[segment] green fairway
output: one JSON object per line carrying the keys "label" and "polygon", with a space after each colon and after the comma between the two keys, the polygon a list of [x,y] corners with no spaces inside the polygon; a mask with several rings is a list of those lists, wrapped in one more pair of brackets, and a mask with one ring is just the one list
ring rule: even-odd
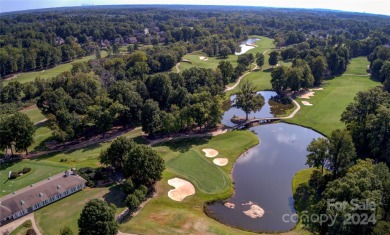
{"label": "green fairway", "polygon": [[[62,64],[46,70],[30,72],[26,72],[18,74],[16,78],[12,79],[12,81],[19,81],[20,83],[24,83],[32,81],[37,77],[40,77],[46,79],[50,77],[54,77],[63,72],[68,71],[72,68],[72,64],[78,62],[85,62],[95,58],[97,57],[95,55],[91,55],[81,58],[82,59],[77,59],[71,62]],[[104,51],[102,51],[101,54],[102,57],[104,57],[108,54]],[[4,80],[4,86],[8,84],[10,80]]]}
{"label": "green fairway", "polygon": [[194,150],[191,150],[187,152],[182,154],[178,157],[173,159],[167,163],[167,167],[171,170],[179,175],[189,179],[192,182],[202,191],[206,193],[215,193],[223,191],[229,186],[229,179],[227,175],[222,172],[223,171],[211,162],[207,161],[204,156]]}
{"label": "green fairway", "polygon": [[34,105],[30,107],[22,110],[19,112],[26,114],[30,119],[33,123],[35,123],[44,119],[45,119],[45,117],[38,108]]}
{"label": "green fairway", "polygon": [[[2,164],[0,172],[0,196],[6,195],[40,181],[51,176],[59,173],[66,170],[68,168],[66,167],[53,164],[43,163],[42,162],[38,163],[30,160],[24,160],[22,161],[8,166]],[[16,172],[21,170],[26,167],[31,168],[31,171],[25,175],[24,175],[12,180],[8,180],[8,175],[10,171]]]}
{"label": "green fairway", "polygon": [[[330,135],[332,131],[338,128],[343,128],[346,126],[340,120],[342,112],[344,111],[348,104],[352,102],[357,92],[367,90],[376,86],[380,86],[381,84],[370,79],[370,76],[363,76],[343,75],[333,79],[324,81],[322,87],[325,89],[321,91],[315,91],[315,95],[308,100],[314,106],[308,106],[302,105],[301,101],[307,99],[297,99],[298,103],[300,103],[301,107],[300,111],[296,114],[294,118],[285,120],[285,121],[312,128],[326,135]],[[352,59],[348,71],[352,71],[356,73],[362,72],[369,62],[362,63],[363,57]]]}
{"label": "green fairway", "polygon": [[34,137],[34,143],[27,149],[30,151],[40,151],[47,150],[47,148],[45,144],[48,141],[52,139],[52,131],[49,127],[49,123],[47,122],[45,122],[38,125],[36,125],[36,131]]}
{"label": "green fairway", "polygon": [[[167,162],[167,168],[164,172],[162,180],[157,183],[157,190],[158,196],[150,200],[146,206],[140,211],[138,215],[130,219],[127,223],[121,224],[120,231],[141,234],[206,234],[210,233],[217,234],[253,234],[245,231],[238,230],[214,221],[204,213],[203,208],[205,202],[229,197],[233,192],[233,186],[229,176],[229,184],[224,192],[211,194],[203,192],[200,187],[205,188],[210,185],[214,185],[218,182],[220,178],[216,176],[210,176],[210,171],[214,172],[211,174],[230,175],[234,163],[239,155],[258,143],[258,137],[249,131],[234,131],[210,138],[202,138],[182,140],[159,145],[154,147]],[[170,199],[167,194],[172,187],[167,184],[167,180],[174,177],[179,177],[187,179],[195,185],[196,190],[196,194],[188,197],[181,202],[177,202]],[[217,157],[225,157],[229,159],[228,165],[221,167],[217,167],[221,170],[216,171],[201,161],[207,161],[206,164],[212,164],[213,159],[204,157],[203,148],[211,148],[216,149],[219,153]],[[184,171],[183,166],[186,172],[177,174],[178,169]],[[200,174],[196,176],[196,180],[191,178],[195,173]],[[176,161],[188,166],[176,165]]]}
{"label": "green fairway", "polygon": [[346,74],[364,75],[368,75],[367,70],[369,63],[366,57],[358,57],[352,59],[350,64],[349,64],[345,73]]}
{"label": "green fairway", "polygon": [[[179,68],[181,72],[192,67],[196,67],[216,69],[220,61],[226,60],[232,63],[233,67],[237,67],[237,61],[238,55],[229,55],[227,59],[223,59],[215,57],[208,57],[204,52],[198,51],[183,56],[183,59],[189,60],[191,63],[181,61]],[[273,39],[261,36],[253,35],[249,37],[256,37],[261,39],[255,43],[258,46],[245,53],[253,53],[254,55],[258,52],[262,53],[267,50],[274,48]],[[205,61],[200,59],[201,56],[209,58]],[[265,64],[268,64],[268,57],[266,56],[265,60]]]}
{"label": "green fairway", "polygon": [[77,221],[85,204],[90,200],[96,198],[102,199],[109,203],[114,203],[117,207],[117,213],[118,213],[124,210],[124,201],[123,194],[118,187],[112,187],[108,188],[87,188],[80,191],[45,207],[35,212],[35,217],[37,225],[43,235],[50,235],[59,234],[60,229],[66,226],[70,227],[74,234],[78,234],[78,228]]}

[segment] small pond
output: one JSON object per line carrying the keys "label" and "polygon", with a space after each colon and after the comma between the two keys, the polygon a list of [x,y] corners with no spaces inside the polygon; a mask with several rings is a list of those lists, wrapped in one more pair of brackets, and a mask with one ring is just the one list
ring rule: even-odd
{"label": "small pond", "polygon": [[250,45],[254,44],[257,41],[261,39],[255,38],[250,38],[248,39],[247,40],[247,41],[242,42],[239,47],[241,48],[240,52],[236,52],[235,55],[241,55],[254,48],[256,47]]}

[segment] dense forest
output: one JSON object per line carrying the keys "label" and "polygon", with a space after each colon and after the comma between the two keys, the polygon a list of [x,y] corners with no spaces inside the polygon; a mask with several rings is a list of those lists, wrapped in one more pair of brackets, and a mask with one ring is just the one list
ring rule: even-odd
{"label": "dense forest", "polygon": [[[371,65],[366,69],[371,79],[381,82],[383,86],[359,93],[340,117],[347,129],[334,131],[327,139],[321,138],[313,141],[308,148],[309,154],[307,164],[316,168],[309,182],[300,186],[294,196],[297,211],[301,214],[345,215],[355,209],[347,206],[343,211],[333,211],[327,208],[327,200],[333,199],[337,202],[348,202],[353,199],[374,201],[378,206],[373,210],[354,210],[358,213],[375,214],[377,223],[366,225],[346,225],[340,220],[333,225],[303,221],[304,226],[316,234],[388,234],[390,225],[390,106],[390,22],[388,16],[371,15],[345,12],[229,7],[220,9],[189,6],[163,7],[110,7],[68,8],[0,15],[0,149],[14,148],[18,151],[25,151],[32,141],[33,123],[16,110],[35,103],[49,121],[53,135],[58,141],[63,142],[98,133],[104,134],[116,126],[127,127],[142,126],[142,130],[152,138],[170,134],[211,129],[221,123],[225,87],[250,69],[252,62],[261,67],[267,62],[270,66],[272,88],[282,96],[286,93],[321,85],[323,81],[344,73],[352,57],[366,56]],[[273,38],[275,47],[268,61],[264,61],[264,55],[248,53],[238,56],[236,67],[230,61],[221,61],[216,69],[192,68],[176,73],[172,70],[185,54],[201,50],[210,57],[227,58],[238,50],[240,43],[251,35],[258,35]],[[71,70],[47,79],[37,77],[34,81],[23,83],[12,81],[14,75],[21,72],[42,70],[83,57],[91,54],[95,59],[73,64]],[[263,100],[259,95],[255,97],[257,105],[249,106],[242,89],[237,95],[242,98],[236,105],[248,113],[261,107]],[[29,134],[11,137],[10,133],[19,132],[20,123],[27,127]],[[106,164],[116,165],[108,158],[110,149],[101,155]],[[250,83],[244,83],[249,94],[256,92]],[[291,66],[278,66],[279,60],[291,62]],[[148,186],[161,178],[154,177],[152,182],[136,182]],[[134,143],[124,143],[135,149],[140,151]],[[2,84],[4,79],[11,79],[6,85]],[[122,47],[126,48],[126,53],[119,53]],[[105,58],[101,55],[103,50],[108,54]],[[132,205],[130,196],[127,203]]]}

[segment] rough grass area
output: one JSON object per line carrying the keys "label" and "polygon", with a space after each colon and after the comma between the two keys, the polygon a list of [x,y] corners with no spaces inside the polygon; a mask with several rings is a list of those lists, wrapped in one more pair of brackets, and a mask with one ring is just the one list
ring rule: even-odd
{"label": "rough grass area", "polygon": [[109,203],[114,203],[117,207],[117,213],[119,213],[125,209],[124,200],[124,195],[118,186],[107,188],[86,188],[61,200],[42,208],[35,212],[35,217],[37,225],[43,235],[52,235],[59,234],[60,229],[66,226],[70,227],[74,234],[78,234],[78,228],[77,221],[85,204],[90,200],[96,198],[102,199]]}
{"label": "rough grass area", "polygon": [[[352,102],[357,92],[366,90],[381,85],[380,83],[372,80],[367,76],[341,75],[343,76],[336,77],[330,80],[326,80],[322,86],[325,89],[321,91],[315,91],[315,95],[308,100],[314,106],[308,106],[302,105],[301,101],[306,99],[296,99],[301,105],[301,110],[296,114],[294,118],[286,120],[285,121],[312,128],[328,136],[334,130],[338,128],[343,128],[346,126],[340,120],[342,112],[344,111],[348,104]],[[362,57],[352,59],[347,71],[346,74],[353,73],[362,73],[368,64],[368,60]],[[365,59],[366,63],[362,62]]]}
{"label": "rough grass area", "polygon": [[[200,187],[205,188],[211,183],[215,185],[223,175],[230,175],[234,163],[238,156],[252,146],[258,144],[258,137],[249,131],[233,131],[225,134],[210,138],[188,139],[159,145],[154,147],[167,162],[167,170],[164,171],[163,178],[157,185],[157,196],[149,201],[149,203],[140,211],[138,215],[121,225],[120,230],[123,232],[129,232],[139,234],[251,234],[246,232],[232,228],[217,222],[205,215],[203,211],[203,206],[205,202],[231,196],[233,189],[230,177],[229,178],[229,185],[224,192],[218,193],[203,193]],[[196,191],[195,195],[187,197],[181,202],[177,202],[170,199],[167,194],[171,188],[166,181],[174,177],[179,177],[187,179],[195,185]],[[211,148],[216,149],[219,153],[218,157],[225,157],[229,159],[229,164],[223,167],[218,167],[220,171],[215,171],[210,167],[205,168],[205,164],[198,162],[206,161],[212,164],[213,158],[206,158],[201,150],[204,148]],[[188,165],[186,172],[177,174],[176,164],[174,164],[176,159],[180,159],[184,165],[186,160]],[[191,176],[194,174],[203,174],[196,176],[198,183]],[[199,159],[195,164],[191,164],[195,159]],[[208,171],[213,170],[211,177]]]}

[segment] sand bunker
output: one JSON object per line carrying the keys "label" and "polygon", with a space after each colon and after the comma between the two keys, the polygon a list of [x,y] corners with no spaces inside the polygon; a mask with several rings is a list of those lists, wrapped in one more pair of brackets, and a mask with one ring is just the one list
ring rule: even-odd
{"label": "sand bunker", "polygon": [[203,61],[208,61],[208,58],[203,56],[200,56],[199,59]]}
{"label": "sand bunker", "polygon": [[306,93],[299,96],[297,97],[305,99],[310,99],[310,97],[314,96],[314,93],[316,92],[309,91],[311,92],[306,92]]}
{"label": "sand bunker", "polygon": [[309,102],[307,101],[302,101],[302,104],[306,106],[312,106],[314,105]]}
{"label": "sand bunker", "polygon": [[206,148],[201,150],[204,152],[206,157],[212,158],[218,155],[218,151],[214,149]]}
{"label": "sand bunker", "polygon": [[217,158],[213,160],[213,162],[214,164],[219,166],[223,166],[227,165],[228,161],[228,159],[226,158]]}
{"label": "sand bunker", "polygon": [[168,193],[168,195],[172,200],[177,201],[181,201],[188,196],[195,194],[195,189],[193,185],[189,182],[188,181],[175,177],[177,178],[175,178],[168,180],[168,184],[176,188],[171,190]]}
{"label": "sand bunker", "polygon": [[224,206],[228,208],[233,209],[235,208],[235,204],[233,203],[226,202],[225,204],[224,202]]}
{"label": "sand bunker", "polygon": [[321,87],[319,88],[314,88],[310,90],[312,90],[316,91],[323,90],[323,88]]}
{"label": "sand bunker", "polygon": [[263,217],[263,216],[265,212],[262,208],[257,205],[253,204],[254,205],[251,205],[249,210],[243,211],[243,213],[251,218],[253,218],[254,219]]}

